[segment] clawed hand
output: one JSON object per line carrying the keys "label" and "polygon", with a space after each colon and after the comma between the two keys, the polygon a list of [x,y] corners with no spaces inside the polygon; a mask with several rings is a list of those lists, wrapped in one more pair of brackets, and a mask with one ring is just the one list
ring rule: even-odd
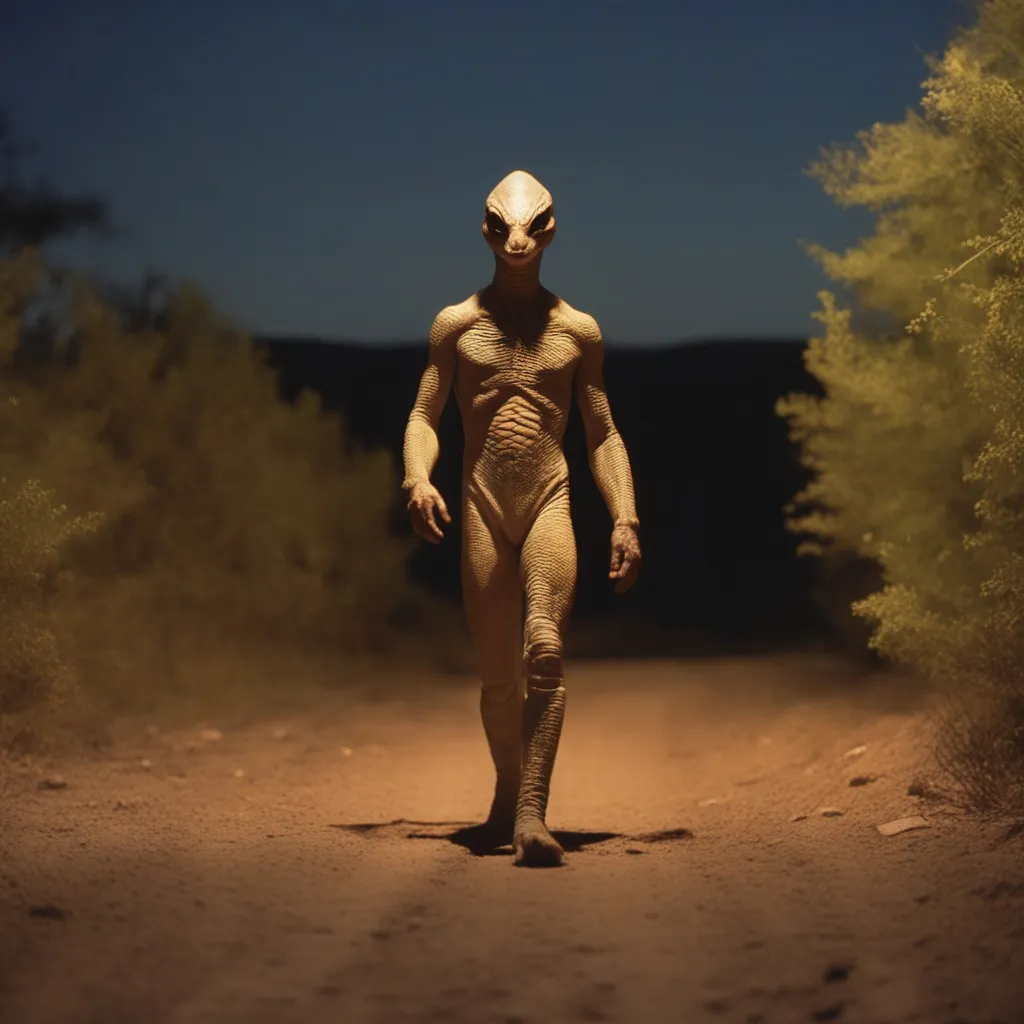
{"label": "clawed hand", "polygon": [[609,579],[616,580],[615,593],[622,594],[632,586],[638,575],[642,556],[636,530],[630,525],[617,525],[613,530],[611,537],[611,562]]}
{"label": "clawed hand", "polygon": [[413,529],[420,538],[435,544],[439,543],[444,537],[437,520],[438,515],[446,523],[450,523],[451,519],[443,498],[434,486],[428,482],[413,484],[409,494],[408,509]]}

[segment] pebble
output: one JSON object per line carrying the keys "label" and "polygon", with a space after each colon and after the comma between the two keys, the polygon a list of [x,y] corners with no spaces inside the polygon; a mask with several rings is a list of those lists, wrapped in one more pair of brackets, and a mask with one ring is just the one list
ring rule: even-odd
{"label": "pebble", "polygon": [[918,829],[931,827],[930,823],[925,819],[919,816],[910,816],[885,823],[876,826],[877,831],[884,836],[893,836],[904,832]]}

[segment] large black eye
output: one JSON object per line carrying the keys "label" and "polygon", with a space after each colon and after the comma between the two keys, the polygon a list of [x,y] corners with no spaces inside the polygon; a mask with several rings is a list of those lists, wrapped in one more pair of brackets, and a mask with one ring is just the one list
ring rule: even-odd
{"label": "large black eye", "polygon": [[486,218],[487,227],[490,232],[496,235],[502,235],[507,234],[507,227],[502,218],[496,212],[488,212]]}
{"label": "large black eye", "polygon": [[552,216],[552,212],[550,208],[536,216],[530,225],[529,232],[531,235],[543,231],[549,224]]}

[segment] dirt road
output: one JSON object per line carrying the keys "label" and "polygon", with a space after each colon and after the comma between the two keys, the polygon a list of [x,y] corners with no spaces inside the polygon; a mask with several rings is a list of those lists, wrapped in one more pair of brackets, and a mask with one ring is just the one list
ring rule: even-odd
{"label": "dirt road", "polygon": [[[570,703],[549,818],[571,853],[562,870],[514,870],[508,851],[479,857],[464,829],[487,807],[490,779],[472,679],[441,685],[381,676],[372,695],[323,695],[286,719],[234,725],[219,720],[172,732],[127,725],[103,758],[7,769],[0,816],[0,1018],[5,1024],[154,1022],[453,1022],[509,1024],[573,1022],[904,1022],[988,1024],[1024,1021],[1024,830],[1009,821],[971,819],[907,793],[921,766],[928,731],[920,715],[893,698],[895,682],[842,686],[846,671],[827,660],[808,656],[768,660],[576,665],[569,680]],[[921,814],[931,826],[884,837],[876,825]]]}

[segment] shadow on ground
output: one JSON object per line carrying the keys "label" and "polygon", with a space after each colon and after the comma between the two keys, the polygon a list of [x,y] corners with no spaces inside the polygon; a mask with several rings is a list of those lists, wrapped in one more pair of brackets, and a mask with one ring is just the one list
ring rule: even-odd
{"label": "shadow on ground", "polygon": [[[444,841],[463,848],[475,856],[508,856],[512,851],[511,844],[496,839],[493,831],[483,824],[449,821],[434,822],[397,819],[388,822],[368,823],[331,824],[332,828],[367,837]],[[652,844],[678,841],[693,838],[694,834],[687,828],[673,828],[636,835],[607,831],[579,830],[552,830],[552,834],[567,853],[580,852],[588,847],[620,840],[636,843]]]}

